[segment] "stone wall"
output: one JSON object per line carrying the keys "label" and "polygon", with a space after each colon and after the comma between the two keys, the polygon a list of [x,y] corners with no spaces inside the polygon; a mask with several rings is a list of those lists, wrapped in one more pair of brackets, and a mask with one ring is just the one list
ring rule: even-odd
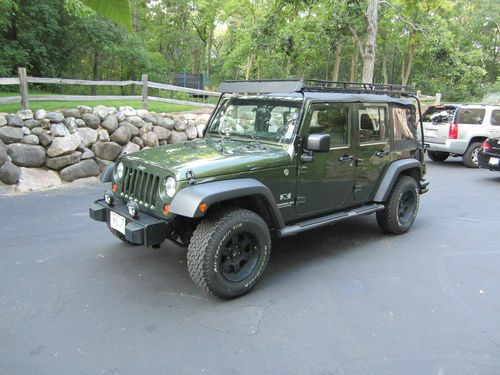
{"label": "stone wall", "polygon": [[0,180],[4,185],[17,185],[17,192],[59,185],[63,182],[70,182],[98,175],[123,154],[163,145],[184,142],[201,136],[204,127],[209,117],[209,110],[202,110],[184,113],[157,113],[125,106],[119,108],[99,106],[93,108],[81,105],[75,108],[51,112],[40,110],[33,112],[29,110],[20,111],[15,114],[0,113]]}

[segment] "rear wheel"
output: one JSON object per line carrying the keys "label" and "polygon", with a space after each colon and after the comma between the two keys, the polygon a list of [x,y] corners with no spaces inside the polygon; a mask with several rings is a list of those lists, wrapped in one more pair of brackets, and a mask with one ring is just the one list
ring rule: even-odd
{"label": "rear wheel", "polygon": [[437,162],[442,162],[446,160],[449,156],[450,154],[446,152],[430,151],[428,151],[428,155],[431,160]]}
{"label": "rear wheel", "polygon": [[463,161],[464,165],[470,168],[477,168],[479,167],[478,160],[478,154],[483,143],[479,142],[474,142],[469,145],[469,146],[466,152],[464,153],[463,157]]}
{"label": "rear wheel", "polygon": [[377,224],[386,232],[396,234],[401,234],[408,231],[412,225],[416,217],[418,211],[420,198],[417,183],[414,178],[407,176],[400,176],[397,180],[385,204],[384,210],[376,212]]}
{"label": "rear wheel", "polygon": [[270,234],[266,223],[260,216],[251,211],[243,209],[228,209],[205,218],[197,227],[193,234],[188,248],[187,259],[189,273],[195,284],[216,296],[223,298],[233,298],[248,292],[258,281],[267,265],[270,253],[271,243]]}

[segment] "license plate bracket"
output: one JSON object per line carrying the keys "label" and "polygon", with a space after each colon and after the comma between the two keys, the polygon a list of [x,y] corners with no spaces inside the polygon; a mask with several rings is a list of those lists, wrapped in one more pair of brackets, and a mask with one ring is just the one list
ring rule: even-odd
{"label": "license plate bracket", "polygon": [[112,211],[110,211],[110,227],[125,235],[126,219],[126,218]]}

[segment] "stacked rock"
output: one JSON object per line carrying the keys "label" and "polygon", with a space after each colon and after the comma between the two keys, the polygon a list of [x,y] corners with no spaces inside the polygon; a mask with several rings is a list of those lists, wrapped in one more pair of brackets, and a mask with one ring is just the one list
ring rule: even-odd
{"label": "stacked rock", "polygon": [[93,108],[82,105],[74,108],[51,112],[40,109],[35,111],[23,110],[14,114],[0,113],[0,181],[11,186],[19,182],[24,168],[39,168],[57,171],[62,179],[69,182],[79,179],[98,175],[123,154],[163,145],[185,142],[202,136],[202,132],[210,113],[180,113],[176,114],[151,112],[147,110],[136,110],[129,106],[115,107],[97,106]]}

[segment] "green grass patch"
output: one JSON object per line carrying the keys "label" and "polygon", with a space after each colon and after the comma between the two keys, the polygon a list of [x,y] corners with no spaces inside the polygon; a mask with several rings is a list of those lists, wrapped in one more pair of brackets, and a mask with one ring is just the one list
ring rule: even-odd
{"label": "green grass patch", "polygon": [[[39,109],[52,110],[56,110],[68,108],[75,108],[79,105],[85,105],[90,107],[94,107],[98,105],[112,106],[116,107],[123,106],[131,106],[136,109],[142,109],[142,102],[138,100],[118,100],[96,101],[48,101],[33,101],[29,102],[29,107],[32,111]],[[188,111],[198,108],[192,106],[155,102],[149,101],[148,106],[150,111],[159,112],[175,112]],[[12,104],[4,104],[0,105],[0,112],[14,113],[20,110],[20,103],[14,103]],[[19,94],[1,92],[0,97],[15,96]],[[35,95],[47,95],[44,93],[37,94]]]}

